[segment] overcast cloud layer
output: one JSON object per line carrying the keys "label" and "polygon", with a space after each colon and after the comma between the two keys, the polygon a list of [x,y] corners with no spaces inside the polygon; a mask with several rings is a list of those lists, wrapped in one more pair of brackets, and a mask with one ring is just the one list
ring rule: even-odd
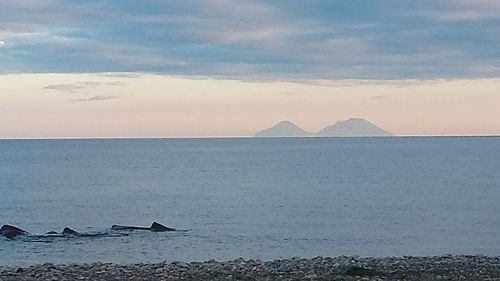
{"label": "overcast cloud layer", "polygon": [[220,77],[224,78],[281,80],[298,79],[418,79],[500,77],[500,1],[491,0],[403,1],[341,1],[299,0],[265,1],[233,0],[123,1],[1,0],[0,5],[0,73],[65,72],[151,72],[178,75]]}

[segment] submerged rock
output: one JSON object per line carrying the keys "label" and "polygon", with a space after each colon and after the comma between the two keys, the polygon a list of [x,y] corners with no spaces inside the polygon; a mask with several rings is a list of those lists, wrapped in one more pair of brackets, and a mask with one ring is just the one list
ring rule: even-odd
{"label": "submerged rock", "polygon": [[25,235],[29,233],[17,227],[10,225],[3,225],[0,229],[0,233],[4,236],[10,239],[14,239],[15,237],[21,235]]}
{"label": "submerged rock", "polygon": [[110,228],[113,230],[131,230],[129,231],[136,230],[147,230],[156,232],[173,231],[179,231],[176,229],[167,227],[159,223],[155,222],[154,221],[150,227],[126,226],[120,225],[114,225]]}
{"label": "submerged rock", "polygon": [[63,235],[78,235],[80,234],[76,231],[70,228],[66,227],[65,227],[62,232]]}

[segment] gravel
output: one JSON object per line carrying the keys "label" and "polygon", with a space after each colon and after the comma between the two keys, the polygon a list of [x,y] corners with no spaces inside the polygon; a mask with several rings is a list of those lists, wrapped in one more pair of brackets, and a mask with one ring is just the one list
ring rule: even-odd
{"label": "gravel", "polygon": [[264,261],[248,259],[239,259],[221,262],[213,260],[202,262],[171,262],[119,265],[121,264],[104,263],[55,265],[49,263],[27,267],[0,267],[0,280],[148,280],[500,280],[500,257],[472,256],[448,256],[420,257],[405,256],[401,257],[367,258],[342,256],[336,257],[318,257],[306,259],[299,258],[281,259],[270,261]]}

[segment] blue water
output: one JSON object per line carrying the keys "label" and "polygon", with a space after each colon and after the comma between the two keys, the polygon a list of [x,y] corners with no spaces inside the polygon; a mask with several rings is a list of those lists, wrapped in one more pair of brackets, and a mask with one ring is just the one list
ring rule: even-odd
{"label": "blue water", "polygon": [[184,260],[230,259],[238,257],[267,259],[298,256],[302,257],[348,255],[374,256],[403,255],[473,254],[500,255],[500,137],[460,137],[430,138],[338,138],[216,139],[134,139],[112,140],[0,140],[0,224],[14,224],[36,235],[70,226],[79,232],[98,233],[107,232],[112,224],[149,225],[156,220],[168,226],[190,230],[186,232],[135,232],[125,235],[39,240],[27,238],[12,240],[0,237],[0,265],[22,265],[47,262],[64,263],[101,261],[124,263]]}

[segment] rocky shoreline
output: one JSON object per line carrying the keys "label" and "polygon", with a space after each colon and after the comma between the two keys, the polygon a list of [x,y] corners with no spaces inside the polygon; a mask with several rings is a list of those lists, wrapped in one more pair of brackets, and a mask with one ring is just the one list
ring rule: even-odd
{"label": "rocky shoreline", "polygon": [[367,258],[342,256],[336,257],[319,257],[307,259],[296,258],[267,261],[238,259],[229,261],[220,262],[212,260],[203,262],[171,262],[121,265],[117,264],[105,263],[59,265],[48,264],[36,265],[28,267],[0,267],[0,280],[119,280],[500,280],[500,257],[472,256],[457,256],[447,255],[431,257],[401,257]]}

